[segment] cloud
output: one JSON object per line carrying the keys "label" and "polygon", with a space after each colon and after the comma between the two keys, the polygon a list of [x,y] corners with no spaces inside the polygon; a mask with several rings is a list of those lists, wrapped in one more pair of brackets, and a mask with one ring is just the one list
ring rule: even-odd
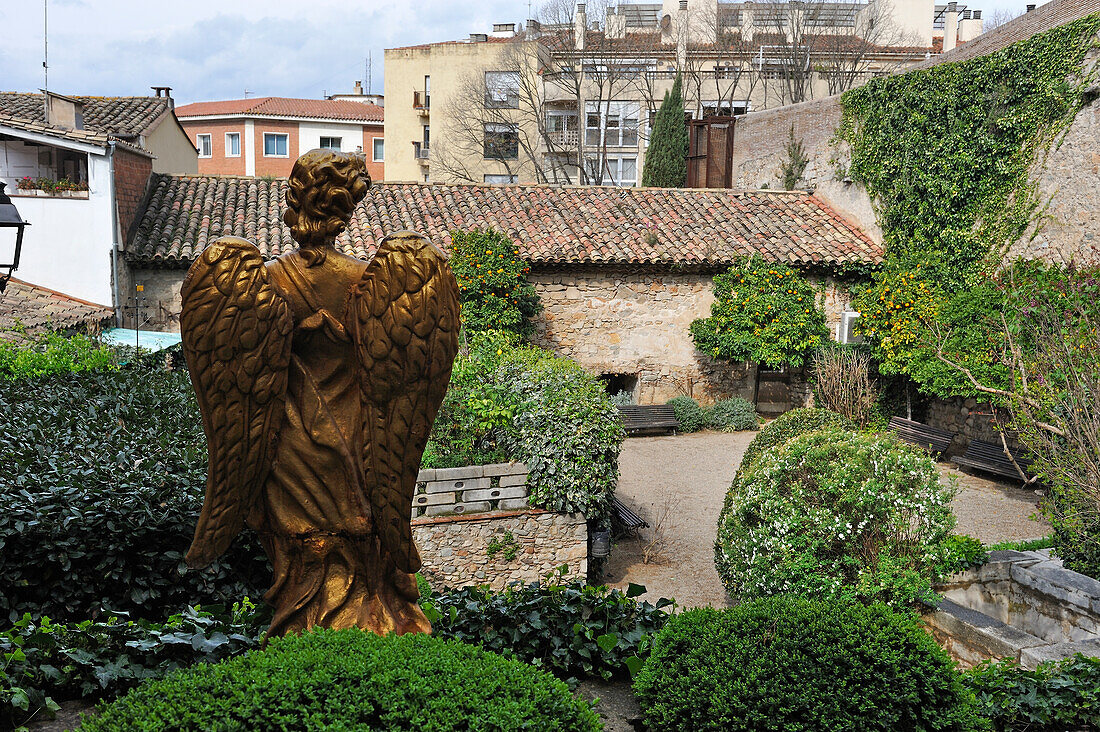
{"label": "cloud", "polygon": [[[175,2],[156,5],[118,0],[89,4],[81,0],[50,0],[50,88],[69,94],[144,95],[152,85],[170,85],[177,102],[243,97],[245,90],[260,95],[320,97],[323,92],[349,91],[354,81],[363,78],[365,57],[372,54],[373,90],[382,91],[384,48],[466,37],[470,32],[487,31],[491,23],[519,21],[514,4],[498,0],[473,6],[442,0],[413,3],[381,2],[274,3],[251,0],[233,3],[228,13],[224,3],[208,1],[189,3],[185,13]],[[0,48],[3,90],[32,90],[41,87],[41,6],[20,2],[17,9],[0,10],[0,26],[6,26],[5,17],[26,30]]]}

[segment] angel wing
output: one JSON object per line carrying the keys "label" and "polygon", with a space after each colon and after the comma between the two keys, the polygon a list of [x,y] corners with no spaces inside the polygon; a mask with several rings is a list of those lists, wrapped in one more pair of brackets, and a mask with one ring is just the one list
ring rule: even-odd
{"label": "angel wing", "polygon": [[202,415],[209,456],[205,501],[186,560],[190,567],[204,567],[223,553],[241,530],[269,472],[285,398],[293,321],[288,301],[271,282],[261,254],[248,240],[225,236],[210,244],[193,264],[183,284],[181,322],[182,345]]}
{"label": "angel wing", "polygon": [[352,288],[347,318],[358,353],[363,420],[364,472],[375,524],[384,546],[401,570],[415,573],[422,564],[412,539],[410,521],[413,494],[420,463],[433,422],[444,398],[458,346],[459,308],[457,283],[443,253],[417,233],[405,231],[386,236],[360,282]]}

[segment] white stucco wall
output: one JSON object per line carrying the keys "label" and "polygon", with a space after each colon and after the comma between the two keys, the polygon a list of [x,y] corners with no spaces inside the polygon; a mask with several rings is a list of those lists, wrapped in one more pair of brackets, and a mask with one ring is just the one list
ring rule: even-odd
{"label": "white stucco wall", "polygon": [[320,137],[341,137],[341,151],[346,152],[355,152],[357,148],[362,146],[364,137],[362,124],[344,124],[319,122],[309,123],[303,121],[299,123],[299,149],[302,153],[320,147]]}
{"label": "white stucco wall", "polygon": [[110,306],[112,302],[111,254],[113,221],[110,196],[111,190],[110,163],[105,155],[89,155],[89,195],[88,199],[13,196],[12,200],[23,219],[31,223],[25,232],[20,266],[13,275],[17,278],[96,303]]}

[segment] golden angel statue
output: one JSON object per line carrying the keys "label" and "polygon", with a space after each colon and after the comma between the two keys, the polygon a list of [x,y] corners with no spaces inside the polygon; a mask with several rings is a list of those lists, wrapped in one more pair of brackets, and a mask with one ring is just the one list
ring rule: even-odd
{"label": "golden angel statue", "polygon": [[358,627],[378,633],[430,632],[430,624],[418,607],[415,574],[422,564],[410,530],[412,500],[421,458],[433,422],[444,397],[458,344],[459,310],[457,284],[443,253],[412,231],[386,236],[369,264],[340,253],[333,244],[371,184],[360,157],[317,149],[297,159],[287,186],[285,220],[299,248],[266,264],[257,248],[246,240],[226,236],[209,245],[193,264],[182,286],[181,328],[184,351],[201,411],[209,453],[205,501],[186,562],[201,568],[222,554],[246,524],[256,531],[273,565],[274,581],[265,598],[275,609],[269,637],[319,626],[333,628]]}

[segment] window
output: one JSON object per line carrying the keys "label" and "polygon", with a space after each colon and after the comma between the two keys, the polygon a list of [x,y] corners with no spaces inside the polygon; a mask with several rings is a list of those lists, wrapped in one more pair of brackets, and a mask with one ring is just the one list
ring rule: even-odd
{"label": "window", "polygon": [[430,125],[423,125],[422,144],[425,149],[429,148],[430,142]]}
{"label": "window", "polygon": [[518,183],[518,175],[496,174],[486,174],[484,177],[484,182],[490,184],[514,184]]}
{"label": "window", "polygon": [[748,113],[749,101],[713,101],[713,102],[702,102],[702,117],[720,116],[727,117]]}
{"label": "window", "polygon": [[265,157],[288,157],[288,134],[284,133],[265,133],[263,135]]}
{"label": "window", "polygon": [[240,157],[240,133],[225,133],[225,153],[226,157]]}
{"label": "window", "polygon": [[484,124],[484,158],[489,159],[517,159],[519,150],[518,127],[513,124]]}
{"label": "window", "polygon": [[601,126],[604,138],[603,142],[608,147],[636,147],[638,143],[639,104],[632,102],[589,102],[586,106],[586,119],[585,144],[589,146],[600,146]]}
{"label": "window", "polygon": [[519,72],[509,71],[491,71],[485,73],[485,102],[487,108],[498,108],[517,109],[519,105]]}
{"label": "window", "polygon": [[373,162],[382,162],[384,159],[384,138],[373,138],[372,142],[373,150]]}
{"label": "window", "polygon": [[328,149],[337,151],[341,150],[342,137],[331,137],[321,136],[319,146],[322,149]]}
{"label": "window", "polygon": [[212,134],[198,134],[196,137],[198,156],[202,158],[210,158],[212,155]]}
{"label": "window", "polygon": [[[633,157],[625,157],[623,158],[608,158],[604,160],[602,184],[624,187],[631,187],[637,184],[637,159]],[[590,179],[595,181],[598,171],[598,158],[586,158],[586,165]]]}

